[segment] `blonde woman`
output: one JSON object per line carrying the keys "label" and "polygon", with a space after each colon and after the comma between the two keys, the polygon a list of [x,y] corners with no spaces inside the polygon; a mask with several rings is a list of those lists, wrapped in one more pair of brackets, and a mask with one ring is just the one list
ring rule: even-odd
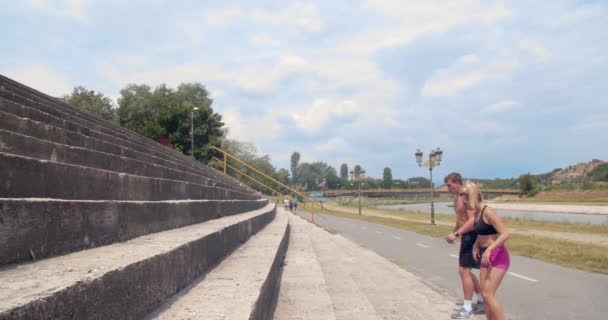
{"label": "blonde woman", "polygon": [[485,306],[486,318],[492,320],[500,320],[504,319],[504,310],[496,298],[496,292],[502,280],[510,265],[510,257],[505,242],[509,239],[510,235],[503,222],[494,209],[487,206],[484,201],[479,188],[474,182],[467,181],[461,190],[460,196],[467,207],[475,211],[475,215],[474,230],[479,234],[473,250],[473,256],[476,261],[481,258],[480,281],[481,290]]}

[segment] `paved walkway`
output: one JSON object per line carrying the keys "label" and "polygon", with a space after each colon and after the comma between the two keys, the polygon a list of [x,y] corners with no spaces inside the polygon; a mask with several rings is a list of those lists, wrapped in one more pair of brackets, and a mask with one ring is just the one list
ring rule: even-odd
{"label": "paved walkway", "polygon": [[[361,247],[343,236],[331,234],[311,224],[299,217],[290,216],[291,235],[279,297],[275,319],[307,319],[315,314],[313,310],[324,310],[323,319],[448,319],[457,302],[452,297],[431,287],[418,277],[372,251]],[[328,302],[332,305],[327,309]]]}

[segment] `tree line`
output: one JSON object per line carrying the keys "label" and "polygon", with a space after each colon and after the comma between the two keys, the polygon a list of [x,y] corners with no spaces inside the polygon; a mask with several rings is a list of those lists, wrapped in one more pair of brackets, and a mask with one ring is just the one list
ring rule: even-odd
{"label": "tree line", "polygon": [[[428,179],[421,177],[412,178],[405,180],[393,179],[391,169],[385,167],[382,180],[364,176],[362,166],[356,164],[352,169],[352,174],[346,163],[342,164],[339,172],[333,167],[324,162],[300,162],[300,153],[296,151],[291,156],[291,170],[273,167],[269,155],[258,155],[256,146],[252,143],[239,141],[227,138],[228,129],[222,121],[222,116],[214,111],[212,107],[213,101],[208,90],[201,83],[183,83],[172,89],[163,84],[154,88],[145,84],[129,84],[121,90],[116,104],[103,93],[90,90],[82,86],[75,87],[71,93],[62,97],[66,102],[82,110],[93,114],[103,119],[131,130],[141,135],[154,140],[164,139],[170,142],[170,147],[186,155],[193,154],[195,159],[223,171],[223,163],[212,159],[213,155],[222,158],[210,150],[211,145],[219,147],[260,171],[282,183],[303,191],[315,191],[331,189],[355,189],[359,187],[368,189],[389,188],[427,188],[431,186]],[[254,189],[267,193],[273,193],[268,189],[250,180],[245,176],[252,176],[269,186],[277,188],[275,184],[236,161],[230,160],[228,174],[247,184]],[[194,128],[194,150],[192,150],[191,127]]]}
{"label": "tree line", "polygon": [[[227,133],[221,115],[213,111],[211,106],[213,102],[207,89],[201,83],[182,83],[175,89],[170,88],[163,84],[153,89],[149,86],[144,84],[130,84],[122,89],[116,105],[104,94],[87,89],[81,86],[75,87],[71,93],[63,97],[66,102],[82,110],[93,114],[103,119],[131,130],[152,140],[167,139],[170,143],[171,148],[188,155],[193,154],[196,159],[206,163],[210,159],[209,146],[220,146]],[[194,146],[192,151],[191,134],[191,124],[193,124]]]}

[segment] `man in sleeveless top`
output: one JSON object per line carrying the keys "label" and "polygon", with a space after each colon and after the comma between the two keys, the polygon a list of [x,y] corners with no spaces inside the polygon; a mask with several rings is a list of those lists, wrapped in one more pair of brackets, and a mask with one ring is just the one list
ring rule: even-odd
{"label": "man in sleeveless top", "polygon": [[[446,241],[451,244],[455,243],[456,238],[461,238],[459,255],[459,265],[458,269],[462,285],[464,297],[464,302],[462,308],[458,309],[452,316],[452,318],[459,319],[465,319],[471,317],[474,313],[483,312],[483,301],[480,294],[480,287],[478,279],[472,272],[472,268],[480,269],[480,263],[473,258],[473,247],[477,238],[477,234],[474,230],[473,226],[475,217],[473,210],[468,210],[458,195],[462,186],[462,178],[459,173],[453,172],[443,179],[450,193],[455,195],[454,206],[456,221],[453,232],[445,236]],[[477,304],[473,305],[472,302],[473,292],[477,299]]]}

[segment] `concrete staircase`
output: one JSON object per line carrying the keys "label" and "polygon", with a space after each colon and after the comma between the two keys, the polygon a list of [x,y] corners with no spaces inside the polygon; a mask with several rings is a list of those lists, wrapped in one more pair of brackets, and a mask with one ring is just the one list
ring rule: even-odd
{"label": "concrete staircase", "polygon": [[[0,240],[0,319],[138,319],[146,317],[161,317],[178,307],[189,296],[182,291],[197,292],[193,282],[217,288],[235,272],[245,278],[229,282],[241,290],[232,293],[241,296],[238,318],[269,318],[272,314],[280,268],[286,248],[289,232],[286,215],[277,213],[274,205],[244,185],[166,147],[78,110],[57,99],[0,76]],[[249,263],[247,269],[256,279],[236,270],[243,267],[233,261],[245,261],[247,257],[260,263]],[[223,309],[213,302],[206,310],[229,313],[235,308],[229,303]],[[215,288],[204,292],[218,293]]]}
{"label": "concrete staircase", "polygon": [[333,235],[275,206],[242,184],[168,148],[78,110],[56,99],[0,75],[0,319],[373,319],[446,319],[454,304],[451,299],[431,289],[419,279],[373,252],[363,249],[343,237]]}

